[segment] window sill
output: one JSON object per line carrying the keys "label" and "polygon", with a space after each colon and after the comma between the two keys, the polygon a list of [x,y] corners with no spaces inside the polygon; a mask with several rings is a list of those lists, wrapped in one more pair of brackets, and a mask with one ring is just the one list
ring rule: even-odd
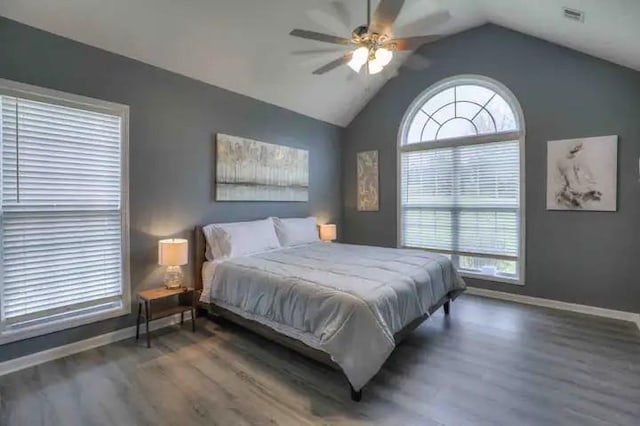
{"label": "window sill", "polygon": [[70,316],[63,318],[32,326],[9,328],[2,329],[0,333],[0,345],[27,339],[68,329],[85,325],[92,323],[126,315],[131,314],[131,303],[127,300],[121,300],[118,306],[106,308],[98,311]]}
{"label": "window sill", "polygon": [[481,273],[477,273],[466,271],[460,270],[460,274],[464,279],[465,277],[487,281],[494,282],[504,283],[513,285],[524,286],[525,284],[523,279],[519,278],[510,278],[502,276],[490,275],[486,275]]}

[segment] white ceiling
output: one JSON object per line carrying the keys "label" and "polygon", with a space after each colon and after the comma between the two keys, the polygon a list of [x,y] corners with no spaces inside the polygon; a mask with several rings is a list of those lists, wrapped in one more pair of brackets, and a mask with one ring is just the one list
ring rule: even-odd
{"label": "white ceiling", "polygon": [[[1,0],[0,15],[91,45],[129,57],[344,127],[394,73],[395,69],[408,55],[403,53],[383,75],[373,76],[356,75],[345,66],[319,77],[311,74],[314,69],[338,57],[340,50],[306,55],[299,51],[314,49],[340,49],[331,45],[290,37],[287,33],[294,28],[308,29],[348,37],[351,30],[365,21],[365,0],[41,0],[37,1]],[[489,21],[640,70],[640,0],[407,0],[396,24],[395,36],[404,36],[437,33],[451,34]],[[562,5],[584,11],[586,16],[584,25],[562,18]],[[447,23],[434,26],[425,17],[447,9],[452,17]],[[373,0],[373,9],[379,1]]]}

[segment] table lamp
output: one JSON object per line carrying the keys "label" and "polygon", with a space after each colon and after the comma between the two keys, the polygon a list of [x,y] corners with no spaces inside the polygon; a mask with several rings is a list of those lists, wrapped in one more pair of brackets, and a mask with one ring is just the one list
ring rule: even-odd
{"label": "table lamp", "polygon": [[159,241],[158,251],[159,265],[167,267],[164,278],[164,284],[167,289],[176,289],[184,286],[184,279],[181,266],[188,264],[188,240],[184,239],[165,239]]}
{"label": "table lamp", "polygon": [[337,232],[336,225],[334,224],[325,224],[319,226],[320,230],[320,239],[327,242],[336,240],[337,238]]}

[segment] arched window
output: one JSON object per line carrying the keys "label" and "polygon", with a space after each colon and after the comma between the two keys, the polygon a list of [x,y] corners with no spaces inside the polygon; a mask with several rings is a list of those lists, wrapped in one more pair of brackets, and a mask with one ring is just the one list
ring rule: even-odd
{"label": "arched window", "polygon": [[496,81],[480,76],[460,76],[441,81],[425,91],[414,101],[406,113],[400,128],[398,145],[399,171],[399,242],[402,247],[421,248],[450,255],[463,274],[499,281],[522,283],[524,278],[524,121],[521,109],[516,99],[508,89]]}

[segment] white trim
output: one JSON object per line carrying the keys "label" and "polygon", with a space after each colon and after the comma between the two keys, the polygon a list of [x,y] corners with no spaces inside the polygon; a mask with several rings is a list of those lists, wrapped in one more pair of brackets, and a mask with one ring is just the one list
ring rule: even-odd
{"label": "white trim", "polygon": [[58,104],[74,108],[82,107],[95,112],[111,114],[121,114],[124,110],[128,116],[129,106],[122,104],[102,100],[37,86],[0,78],[0,90],[6,95],[26,98],[38,101]]}
{"label": "white trim", "polygon": [[[405,246],[399,247],[405,249],[420,250],[435,253],[439,253],[449,255],[453,255],[455,254],[463,256],[476,257],[485,258],[506,260],[513,261],[519,261],[518,257],[501,255],[497,255],[482,253],[472,253],[463,251],[459,251],[455,252],[448,250],[444,250],[432,248],[428,248]],[[486,279],[487,275],[477,274],[477,275]],[[475,272],[471,271],[466,271],[472,274]]]}
{"label": "white trim", "polygon": [[[114,115],[121,118],[121,211],[122,295],[120,299],[120,306],[92,314],[85,314],[52,320],[45,324],[12,331],[6,330],[0,321],[0,344],[8,343],[112,318],[131,314],[130,244],[129,185],[129,120],[130,108],[126,105],[17,82],[0,78],[0,95],[12,96],[75,108],[80,108],[100,113]],[[1,278],[2,266],[0,260],[0,298],[2,293],[2,282]]]}
{"label": "white trim", "polygon": [[516,278],[510,278],[506,276],[486,275],[479,272],[469,271],[461,269],[458,271],[463,278],[468,277],[468,278],[477,279],[490,282],[510,284],[520,286],[524,286],[524,282],[520,279]]}
{"label": "white trim", "polygon": [[434,141],[414,143],[400,146],[400,151],[405,152],[420,151],[453,147],[464,145],[464,146],[473,145],[520,140],[521,136],[521,131],[515,132],[501,132],[490,134],[474,136],[441,139]]}
{"label": "white trim", "polygon": [[[520,158],[520,232],[518,270],[518,279],[512,280],[508,279],[504,280],[495,277],[482,275],[475,275],[475,277],[490,281],[506,282],[510,284],[525,285],[526,245],[526,151],[525,143],[526,135],[526,125],[523,110],[517,98],[510,89],[498,81],[482,75],[465,74],[446,78],[432,85],[417,96],[412,102],[401,120],[397,136],[396,163],[396,183],[397,197],[396,201],[397,227],[397,247],[401,248],[404,244],[402,240],[402,223],[401,198],[402,194],[401,183],[401,153],[412,150],[411,146],[403,144],[408,134],[410,121],[427,99],[445,89],[462,84],[473,84],[483,86],[493,91],[504,98],[515,111],[519,132],[499,133],[480,137],[460,138],[438,141],[429,145],[433,148],[466,145],[462,140],[469,140],[469,144],[488,142],[492,136],[497,141],[507,136],[512,140],[519,139]],[[420,143],[421,147],[427,145]]]}
{"label": "white trim", "polygon": [[[0,362],[0,376],[4,375],[37,365],[98,347],[106,345],[130,338],[135,336],[136,327],[132,326],[83,340],[13,359],[4,362]],[[150,330],[153,331],[176,324],[180,323],[180,314],[175,315],[155,320],[150,323]]]}
{"label": "white trim", "polygon": [[636,324],[640,330],[640,314],[597,307],[553,300],[497,291],[474,287],[467,287],[466,293],[478,296],[531,305],[573,312],[631,322]]}
{"label": "white trim", "polygon": [[128,298],[124,296],[121,300],[118,307],[96,312],[69,316],[55,320],[51,320],[45,323],[30,327],[20,328],[12,330],[6,326],[1,330],[0,337],[0,345],[9,343],[56,332],[92,323],[126,315],[131,314],[131,307],[130,302],[124,303],[125,298],[130,300],[130,294]]}

